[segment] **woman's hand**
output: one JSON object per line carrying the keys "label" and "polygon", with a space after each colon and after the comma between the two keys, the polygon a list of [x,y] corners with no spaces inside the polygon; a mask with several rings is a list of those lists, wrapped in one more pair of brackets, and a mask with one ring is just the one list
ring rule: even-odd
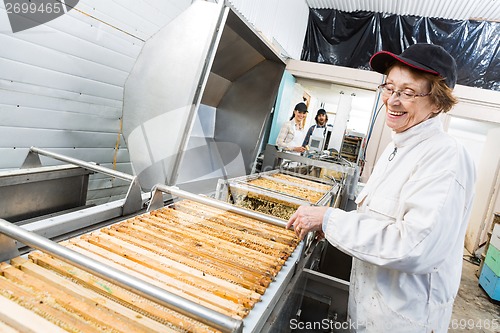
{"label": "woman's hand", "polygon": [[328,207],[301,206],[300,206],[294,214],[290,218],[287,224],[286,228],[289,229],[293,226],[296,234],[301,240],[306,236],[309,231],[322,231],[322,226],[324,214],[325,214]]}
{"label": "woman's hand", "polygon": [[301,146],[297,146],[299,147],[295,147],[291,150],[293,151],[302,153],[303,152],[306,150],[305,147]]}

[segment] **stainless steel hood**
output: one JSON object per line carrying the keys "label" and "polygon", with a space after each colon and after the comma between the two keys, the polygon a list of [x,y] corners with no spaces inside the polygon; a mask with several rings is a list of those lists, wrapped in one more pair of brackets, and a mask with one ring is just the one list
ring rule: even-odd
{"label": "stainless steel hood", "polygon": [[[264,126],[270,115],[285,66],[284,60],[226,3],[217,4],[204,1],[197,1],[178,17],[147,41],[125,85],[123,112],[123,132],[131,157],[131,161],[142,188],[149,191],[156,183],[174,185],[207,181],[214,191],[218,178],[241,176],[249,173],[261,143]],[[196,185],[192,190],[201,191]],[[203,129],[193,131],[193,127]]]}

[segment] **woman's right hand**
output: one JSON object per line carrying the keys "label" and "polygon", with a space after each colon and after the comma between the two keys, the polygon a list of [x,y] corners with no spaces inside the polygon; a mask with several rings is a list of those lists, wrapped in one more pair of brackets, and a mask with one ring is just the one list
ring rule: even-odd
{"label": "woman's right hand", "polygon": [[299,147],[295,147],[291,150],[293,151],[302,153],[303,152],[306,150],[305,147],[301,146],[297,146]]}
{"label": "woman's right hand", "polygon": [[311,206],[300,206],[296,211],[290,218],[286,226],[287,229],[289,229],[293,226],[295,232],[299,239],[303,239],[309,231],[315,231],[322,232],[317,236],[324,237],[322,230],[323,219],[328,207],[324,206],[319,207]]}

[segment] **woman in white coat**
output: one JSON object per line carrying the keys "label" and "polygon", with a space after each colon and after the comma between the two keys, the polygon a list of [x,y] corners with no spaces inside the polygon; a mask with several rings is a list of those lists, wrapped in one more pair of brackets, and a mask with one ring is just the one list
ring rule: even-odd
{"label": "woman in white coat", "polygon": [[385,108],[386,124],[393,132],[392,140],[379,159],[365,187],[356,200],[359,209],[351,212],[325,207],[300,207],[289,220],[288,227],[292,227],[301,239],[310,231],[318,231],[334,246],[353,257],[349,296],[349,324],[354,332],[443,333],[448,331],[454,300],[460,284],[464,239],[473,197],[475,170],[472,159],[458,142],[444,132],[438,114],[449,111],[457,101],[451,94],[457,78],[456,62],[442,47],[429,44],[414,44],[398,55],[383,51],[376,53],[369,62],[374,70],[387,75],[386,80],[379,88]]}
{"label": "woman in white coat", "polygon": [[281,149],[288,152],[299,154],[305,151],[305,147],[302,146],[302,143],[306,134],[306,130],[304,128],[304,120],[308,112],[307,107],[305,103],[301,102],[296,105],[290,120],[284,123],[281,128],[276,141],[276,145]]}

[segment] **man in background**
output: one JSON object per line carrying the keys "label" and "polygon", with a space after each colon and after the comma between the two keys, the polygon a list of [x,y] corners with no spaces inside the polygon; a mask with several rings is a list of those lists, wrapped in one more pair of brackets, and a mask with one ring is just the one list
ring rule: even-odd
{"label": "man in background", "polygon": [[[322,108],[317,111],[315,119],[316,125],[311,126],[307,132],[302,145],[306,150],[309,150],[309,143],[311,136],[317,137],[321,137],[325,138],[327,130],[327,126],[333,128],[332,124],[327,124],[328,120],[328,116],[326,111]],[[322,168],[316,167],[310,167],[307,173],[316,177],[321,177]],[[323,149],[323,147],[320,148]]]}
{"label": "man in background", "polygon": [[327,124],[328,120],[328,116],[326,110],[322,109],[317,110],[317,114],[315,118],[316,124],[316,125],[311,126],[307,132],[304,140],[302,144],[303,147],[306,147],[309,143],[310,138],[314,131],[319,132],[321,132],[316,134],[316,135],[320,136],[324,136],[326,132],[326,126],[333,127],[331,124]]}

